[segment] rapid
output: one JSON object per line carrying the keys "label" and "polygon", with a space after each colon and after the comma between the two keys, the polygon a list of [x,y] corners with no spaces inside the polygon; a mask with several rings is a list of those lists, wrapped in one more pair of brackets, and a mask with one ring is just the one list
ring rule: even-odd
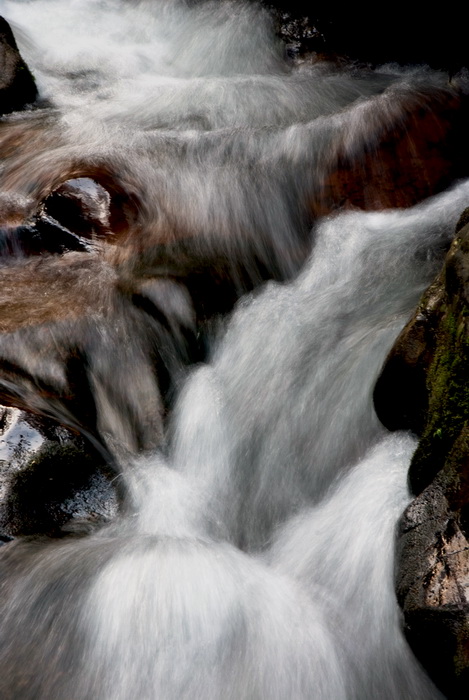
{"label": "rapid", "polygon": [[[446,75],[424,67],[404,69],[390,64],[375,70],[287,60],[266,11],[254,3],[102,0],[0,0],[0,13],[12,24],[21,52],[34,74],[45,110],[10,118],[26,147],[1,163],[2,202],[19,201],[28,211],[65,178],[96,176],[126,204],[128,229],[103,252],[91,250],[89,268],[72,256],[73,277],[62,261],[49,263],[53,274],[80,289],[95,279],[100,313],[84,306],[87,326],[66,318],[86,356],[103,454],[113,457],[121,502],[117,512],[101,523],[78,522],[59,538],[19,537],[0,548],[0,697],[21,700],[437,700],[443,699],[407,646],[394,590],[395,527],[410,499],[406,474],[417,439],[408,433],[390,434],[379,422],[373,409],[372,392],[387,353],[442,263],[458,218],[469,198],[469,181],[461,180],[412,207],[374,211],[375,194],[364,195],[368,210],[318,205],[340,152],[344,158],[376,149],[381,135],[408,107],[451,92]],[[229,276],[236,300],[232,310],[215,314],[204,327],[203,349],[194,362],[174,359],[186,340],[179,331],[194,326],[194,310],[179,282],[194,267]],[[21,361],[31,375],[48,377],[51,387],[64,381],[54,351],[63,338],[46,331],[40,313],[38,323],[15,335],[14,349],[0,340],[1,357]],[[129,280],[174,277],[175,289],[158,287],[156,303],[173,322],[170,341],[150,329],[111,296]],[[156,338],[167,345],[160,351],[172,381],[169,412],[151,392],[154,371],[148,358]],[[72,409],[46,396],[35,396],[33,409],[75,427],[80,424]],[[23,293],[26,282],[16,281],[8,260],[1,269],[11,295]],[[37,354],[47,334],[50,356]]]}

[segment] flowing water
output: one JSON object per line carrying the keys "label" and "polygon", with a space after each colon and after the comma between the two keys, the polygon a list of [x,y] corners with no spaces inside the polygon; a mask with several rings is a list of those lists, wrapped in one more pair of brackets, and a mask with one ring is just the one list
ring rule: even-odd
{"label": "flowing water", "polygon": [[[386,433],[372,407],[372,390],[387,352],[438,268],[469,195],[469,182],[463,182],[413,208],[379,213],[352,211],[316,219],[307,206],[340,146],[352,153],[374,142],[381,128],[397,116],[403,99],[418,99],[446,89],[446,76],[423,69],[402,70],[390,65],[372,73],[307,63],[294,67],[286,61],[266,13],[252,4],[99,0],[1,0],[0,13],[12,23],[23,55],[34,72],[41,96],[53,104],[38,115],[12,116],[15,128],[26,124],[32,146],[3,165],[4,201],[28,207],[67,176],[106,169],[135,203],[132,234],[103,255],[119,278],[160,276],[174,264],[216,266],[222,258],[241,297],[232,314],[209,328],[204,361],[190,368],[175,361],[172,415],[161,438],[158,400],[151,395],[152,377],[146,346],[154,340],[127,307],[112,307],[111,332],[106,304],[116,279],[69,253],[77,287],[94,279],[104,310],[72,332],[86,334],[87,365],[97,402],[99,438],[118,463],[125,498],[121,513],[109,522],[58,538],[19,538],[1,548],[0,696],[13,699],[99,700],[229,700],[436,700],[442,697],[415,660],[404,639],[393,589],[394,536],[397,521],[410,499],[405,476],[416,441],[411,435]],[[15,337],[12,353],[34,374],[64,382],[53,348],[64,339],[30,328]],[[158,301],[186,328],[192,324],[192,312],[184,290],[158,288]],[[79,420],[49,398],[34,398],[34,408],[73,426]],[[37,277],[45,266],[69,285],[64,258],[35,265]],[[20,273],[8,287],[10,295],[24,293]],[[146,450],[141,456],[132,456],[134,431]],[[161,242],[173,247],[171,261],[163,257]],[[38,356],[38,344],[48,338],[48,354]],[[265,276],[276,279],[257,287]]]}

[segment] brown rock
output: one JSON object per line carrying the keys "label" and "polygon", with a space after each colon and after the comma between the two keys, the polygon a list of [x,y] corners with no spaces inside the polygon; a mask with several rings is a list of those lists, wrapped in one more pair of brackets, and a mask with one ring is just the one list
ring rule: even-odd
{"label": "brown rock", "polygon": [[171,280],[126,281],[108,264],[96,256],[83,253],[69,253],[42,259],[22,260],[1,270],[0,313],[0,403],[44,415],[82,433],[109,457],[116,446],[132,452],[157,446],[163,438],[163,422],[166,400],[180,371],[193,356],[189,347],[195,333],[191,302],[184,289]]}
{"label": "brown rock", "polygon": [[[311,201],[311,207],[315,215],[325,215],[341,206],[371,210],[412,206],[423,199],[444,189],[457,177],[467,172],[467,157],[469,149],[464,117],[468,107],[466,98],[450,91],[442,90],[428,94],[400,96],[394,97],[400,109],[393,114],[394,106],[387,104],[393,99],[391,95],[383,99],[383,113],[375,123],[376,114],[363,114],[365,133],[362,145],[359,132],[356,141],[350,140],[350,134],[342,135],[343,143],[337,143],[337,159],[332,162],[322,187]],[[378,101],[374,108],[380,109],[381,105]]]}

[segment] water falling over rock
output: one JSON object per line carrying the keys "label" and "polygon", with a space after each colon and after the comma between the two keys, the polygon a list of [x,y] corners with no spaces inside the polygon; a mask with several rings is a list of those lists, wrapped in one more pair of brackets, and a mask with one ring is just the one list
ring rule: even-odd
{"label": "water falling over rock", "polygon": [[[404,69],[390,64],[372,70],[318,61],[291,62],[275,34],[271,14],[255,2],[78,1],[65,5],[55,0],[2,0],[0,10],[17,31],[21,52],[34,73],[42,100],[34,111],[16,112],[0,121],[0,402],[19,410],[43,433],[49,425],[53,463],[42,458],[32,471],[45,496],[44,518],[21,518],[28,503],[16,472],[31,474],[36,446],[22,467],[7,457],[1,518],[7,543],[1,547],[0,696],[24,700],[154,700],[302,700],[437,700],[442,697],[406,646],[393,587],[395,525],[409,501],[405,475],[417,441],[407,433],[390,436],[375,415],[371,396],[385,356],[443,259],[469,195],[465,115],[468,86],[463,72],[450,85],[445,74],[422,67]],[[71,488],[60,491],[65,507],[48,497],[47,480],[62,470]],[[15,528],[7,520],[14,505]]]}

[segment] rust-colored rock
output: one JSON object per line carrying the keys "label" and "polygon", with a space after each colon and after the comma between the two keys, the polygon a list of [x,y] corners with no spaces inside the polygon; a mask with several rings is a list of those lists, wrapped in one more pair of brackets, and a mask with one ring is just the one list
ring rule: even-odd
{"label": "rust-colored rock", "polygon": [[391,208],[406,208],[414,205],[423,199],[445,189],[455,178],[468,173],[467,164],[469,145],[464,117],[467,110],[466,98],[450,92],[442,91],[434,94],[406,96],[399,106],[399,113],[392,114],[394,107],[383,102],[383,114],[388,107],[392,115],[374,124],[375,115],[364,112],[364,139],[361,150],[358,146],[361,125],[357,125],[357,142],[353,143],[349,134],[341,136],[343,143],[338,142],[336,162],[331,162],[328,174],[311,204],[314,215],[326,215],[341,206],[371,210]]}

